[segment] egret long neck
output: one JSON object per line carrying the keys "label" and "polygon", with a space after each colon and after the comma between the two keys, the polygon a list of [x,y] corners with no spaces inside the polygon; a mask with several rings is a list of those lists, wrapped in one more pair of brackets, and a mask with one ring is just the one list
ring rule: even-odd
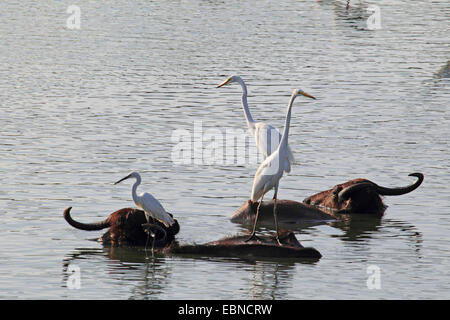
{"label": "egret long neck", "polygon": [[242,104],[244,111],[244,115],[248,126],[251,130],[254,126],[254,120],[252,117],[251,113],[250,113],[247,101],[247,88],[245,82],[241,79],[239,77],[238,81],[241,86],[243,91],[242,98]]}
{"label": "egret long neck", "polygon": [[285,125],[282,137],[280,141],[279,148],[286,148],[288,144],[288,139],[289,131],[291,116],[291,111],[293,104],[294,101],[296,97],[296,95],[292,95],[288,105],[286,118],[285,121]]}
{"label": "egret long neck", "polygon": [[133,200],[137,205],[140,202],[137,193],[137,187],[140,185],[141,181],[140,177],[136,177],[136,182],[133,184],[132,189],[132,194]]}

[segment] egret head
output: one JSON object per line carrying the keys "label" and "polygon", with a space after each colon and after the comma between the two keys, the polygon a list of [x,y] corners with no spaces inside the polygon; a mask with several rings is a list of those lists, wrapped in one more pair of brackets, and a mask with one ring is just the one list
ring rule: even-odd
{"label": "egret head", "polygon": [[242,79],[240,77],[236,75],[231,75],[233,76],[228,77],[225,81],[218,85],[217,88],[230,84],[236,82],[240,82],[238,81]]}
{"label": "egret head", "polygon": [[114,183],[115,184],[117,184],[127,179],[132,178],[137,178],[135,179],[139,180],[141,179],[139,173],[135,172],[131,172],[130,174]]}
{"label": "egret head", "polygon": [[299,95],[302,95],[309,98],[316,99],[316,98],[302,90],[303,89],[295,89],[292,93],[292,97],[295,97]]}

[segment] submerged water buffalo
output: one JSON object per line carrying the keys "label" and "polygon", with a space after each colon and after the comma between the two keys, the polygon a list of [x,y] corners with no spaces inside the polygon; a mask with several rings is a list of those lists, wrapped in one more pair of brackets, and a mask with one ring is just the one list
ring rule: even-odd
{"label": "submerged water buffalo", "polygon": [[[150,246],[157,252],[164,254],[233,257],[246,257],[289,258],[307,258],[318,259],[322,256],[316,249],[303,247],[292,232],[284,230],[280,231],[280,241],[282,246],[278,245],[275,235],[258,236],[255,240],[245,241],[249,235],[236,235],[203,244],[179,245],[174,236],[179,232],[180,228],[177,219],[174,225],[168,228],[156,220],[147,223],[143,210],[131,208],[124,208],[111,213],[107,219],[93,223],[82,223],[74,220],[70,215],[71,207],[67,207],[64,211],[64,218],[70,225],[78,229],[90,231],[99,230],[110,227],[108,231],[100,237],[99,241],[105,245],[116,246]],[[143,225],[146,225],[153,237],[144,231]]]}
{"label": "submerged water buffalo", "polygon": [[[336,218],[332,211],[326,212],[316,207],[311,205],[290,200],[277,200],[278,220],[281,224],[298,223],[300,222],[311,223],[319,221],[335,220]],[[232,215],[231,220],[233,222],[250,225],[252,225],[256,216],[256,212],[259,202],[253,202],[249,199]],[[263,224],[274,224],[273,212],[274,202],[272,199],[271,201],[263,202],[260,207],[258,221]]]}
{"label": "submerged water buffalo", "polygon": [[330,209],[338,213],[362,213],[382,215],[387,207],[383,202],[381,196],[387,196],[402,195],[411,192],[420,186],[424,178],[423,173],[412,173],[408,175],[417,177],[417,182],[405,187],[389,188],[380,186],[366,179],[359,178],[348,181],[342,184],[338,184],[331,189],[318,193],[305,199],[303,203],[325,209]]}
{"label": "submerged water buffalo", "polygon": [[267,235],[260,235],[248,241],[248,235],[237,235],[228,237],[215,241],[209,242],[204,244],[182,245],[173,244],[168,247],[163,249],[163,252],[167,254],[186,255],[214,256],[227,257],[248,257],[271,258],[297,258],[320,259],[321,255],[316,249],[309,247],[303,247],[292,232],[280,228],[279,234]]}

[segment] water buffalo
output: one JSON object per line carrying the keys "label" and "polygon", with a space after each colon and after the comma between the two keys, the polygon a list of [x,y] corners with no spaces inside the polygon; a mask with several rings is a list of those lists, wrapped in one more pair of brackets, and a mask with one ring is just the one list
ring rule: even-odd
{"label": "water buffalo", "polygon": [[[69,207],[64,210],[64,218],[70,225],[78,229],[90,231],[99,230],[110,227],[108,231],[102,235],[99,239],[103,244],[115,246],[123,245],[138,246],[150,245],[156,247],[164,247],[170,244],[175,239],[175,235],[179,232],[180,228],[176,219],[174,224],[168,228],[158,221],[154,220],[147,224],[147,222],[144,211],[133,208],[124,208],[111,213],[107,219],[93,223],[83,223],[73,220],[70,214],[72,208]],[[144,228],[146,225],[153,237],[150,239]]]}
{"label": "water buffalo", "polygon": [[248,241],[248,234],[231,236],[215,241],[209,242],[204,244],[184,245],[178,245],[175,243],[163,249],[163,252],[167,254],[184,255],[217,256],[215,257],[248,257],[271,258],[297,258],[320,259],[321,255],[316,249],[309,247],[303,247],[293,233],[284,229],[280,229],[279,234],[267,235],[259,235]]}
{"label": "water buffalo", "polygon": [[[107,219],[93,223],[83,223],[73,220],[70,214],[71,207],[64,209],[64,219],[72,226],[78,229],[90,231],[103,229],[109,227],[108,231],[98,239],[105,245],[118,246],[151,246],[156,252],[164,254],[233,257],[255,257],[278,258],[307,258],[318,259],[322,256],[316,249],[303,247],[292,232],[284,230],[280,230],[280,241],[282,246],[278,245],[275,235],[262,235],[251,241],[245,242],[249,235],[236,235],[203,244],[179,245],[174,236],[179,232],[180,228],[177,219],[172,227],[166,227],[158,221],[151,221],[147,223],[144,212],[138,209],[130,208],[124,208],[111,213]],[[143,224],[153,233],[154,239],[149,238],[148,234],[144,231]]]}
{"label": "water buffalo", "polygon": [[380,186],[366,179],[359,178],[348,181],[342,184],[338,184],[331,189],[321,192],[304,199],[303,203],[325,209],[334,211],[339,214],[342,213],[365,213],[369,214],[382,215],[387,207],[383,202],[381,196],[385,196],[402,195],[411,192],[421,185],[424,178],[423,173],[412,173],[408,175],[417,177],[417,182],[405,187],[389,188]]}
{"label": "water buffalo", "polygon": [[[290,200],[277,200],[278,216],[279,222],[283,224],[290,223],[297,223],[302,222],[311,223],[319,221],[325,221],[334,220],[337,218],[333,215],[333,211],[326,212],[316,207],[311,205]],[[252,225],[256,215],[256,210],[259,203],[248,200],[231,216],[231,221],[237,223]],[[274,200],[263,202],[261,205],[258,219],[260,223],[273,225],[274,221],[273,212]]]}

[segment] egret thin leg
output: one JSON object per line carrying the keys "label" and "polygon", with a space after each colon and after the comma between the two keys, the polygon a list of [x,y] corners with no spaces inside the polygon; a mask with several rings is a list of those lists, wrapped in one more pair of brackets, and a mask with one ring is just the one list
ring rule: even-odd
{"label": "egret thin leg", "polygon": [[256,227],[258,219],[260,207],[263,201],[264,195],[263,195],[258,205],[256,214],[255,221],[253,226],[253,230],[250,236],[245,242],[247,242],[255,238],[258,238],[255,235],[256,231]]}
{"label": "egret thin leg", "polygon": [[275,188],[274,197],[273,195],[274,205],[273,212],[275,225],[277,236],[276,234],[276,239],[279,245],[281,245],[281,243],[279,237],[278,221],[277,212],[277,198],[278,186],[276,186]]}

